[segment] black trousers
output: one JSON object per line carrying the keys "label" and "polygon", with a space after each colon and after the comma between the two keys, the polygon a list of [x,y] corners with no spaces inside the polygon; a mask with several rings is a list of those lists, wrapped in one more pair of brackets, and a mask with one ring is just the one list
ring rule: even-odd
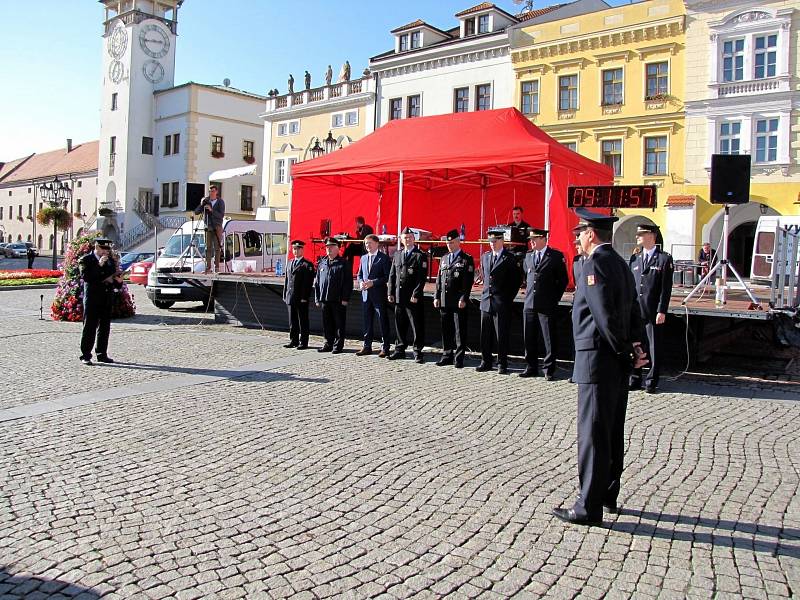
{"label": "black trousers", "polygon": [[309,337],[309,302],[300,302],[287,305],[289,315],[290,325],[289,334],[290,338],[290,342],[294,344],[307,345]]}
{"label": "black trousers", "polygon": [[110,332],[112,301],[110,293],[107,298],[100,298],[84,304],[84,316],[81,340],[81,358],[91,359],[93,346],[97,356],[106,356]]}
{"label": "black trousers", "polygon": [[558,343],[555,319],[555,310],[541,311],[524,310],[523,315],[524,330],[525,358],[528,367],[538,371],[538,349],[540,336],[544,344],[545,352],[542,367],[546,374],[554,375],[556,367],[556,356],[558,348]]}
{"label": "black trousers", "polygon": [[322,302],[322,309],[323,331],[326,345],[342,350],[345,338],[346,315],[347,307],[338,302]]}
{"label": "black trousers", "polygon": [[395,351],[404,352],[409,345],[408,329],[410,324],[413,336],[412,341],[414,353],[418,354],[423,351],[425,334],[424,329],[424,314],[422,300],[416,303],[398,304],[395,307],[395,318],[396,338]]}
{"label": "black trousers", "polygon": [[468,332],[467,327],[468,309],[450,308],[440,308],[443,354],[446,356],[453,356],[457,362],[463,362],[467,347]]}
{"label": "black trousers", "polygon": [[663,334],[665,324],[660,325],[656,325],[654,321],[645,322],[646,342],[642,339],[642,345],[643,349],[648,355],[650,363],[647,372],[643,374],[643,370],[641,368],[634,370],[630,378],[630,383],[638,385],[644,383],[645,386],[657,387],[660,379],[660,363]]}
{"label": "black trousers", "polygon": [[493,362],[493,346],[496,339],[497,342],[497,351],[498,365],[502,367],[507,367],[510,332],[511,313],[510,308],[501,308],[493,313],[481,311],[481,347],[482,363],[491,366]]}
{"label": "black trousers", "polygon": [[362,301],[363,327],[364,334],[363,341],[364,348],[371,348],[374,337],[374,316],[378,318],[380,336],[382,341],[382,349],[388,353],[390,348],[390,330],[388,310],[386,301],[377,303],[368,298],[366,301]]}
{"label": "black trousers", "polygon": [[579,496],[573,507],[578,517],[602,518],[603,504],[615,504],[618,497],[624,457],[624,428],[627,405],[627,372],[618,371],[606,374],[599,383],[578,383],[578,418],[577,422],[578,450]]}

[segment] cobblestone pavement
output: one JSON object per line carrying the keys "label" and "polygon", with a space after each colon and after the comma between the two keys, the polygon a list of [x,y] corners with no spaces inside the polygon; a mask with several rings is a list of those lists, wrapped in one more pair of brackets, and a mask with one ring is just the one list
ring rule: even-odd
{"label": "cobblestone pavement", "polygon": [[[620,516],[607,516],[603,528],[567,526],[550,516],[550,508],[572,500],[576,488],[575,387],[563,380],[550,383],[398,361],[282,349],[286,335],[201,324],[202,312],[155,311],[139,294],[144,315],[112,326],[111,351],[125,365],[82,367],[75,358],[80,325],[38,320],[39,292],[0,292],[0,362],[5,378],[0,419],[0,598],[67,598],[408,598],[792,597],[800,588],[799,397],[793,385],[748,381],[748,385],[719,385],[691,377],[665,383],[660,395],[631,394],[628,418],[628,453]],[[44,411],[12,420],[7,409]]]}

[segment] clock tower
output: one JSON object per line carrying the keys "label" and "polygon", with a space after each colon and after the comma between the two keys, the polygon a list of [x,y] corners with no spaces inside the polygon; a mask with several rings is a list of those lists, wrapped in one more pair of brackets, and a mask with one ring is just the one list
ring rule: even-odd
{"label": "clock tower", "polygon": [[98,201],[105,215],[98,218],[98,227],[104,234],[118,239],[122,231],[130,231],[141,222],[139,215],[150,207],[155,186],[155,164],[157,141],[155,137],[154,91],[173,87],[178,10],[183,0],[100,0],[105,9],[103,41],[101,122],[99,148]]}

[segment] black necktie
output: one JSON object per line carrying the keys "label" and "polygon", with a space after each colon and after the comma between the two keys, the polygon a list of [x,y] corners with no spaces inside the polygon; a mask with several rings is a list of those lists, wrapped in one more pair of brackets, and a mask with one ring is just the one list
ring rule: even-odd
{"label": "black necktie", "polygon": [[371,268],[373,260],[373,256],[371,253],[368,258],[368,264],[367,274],[368,276],[371,271]]}

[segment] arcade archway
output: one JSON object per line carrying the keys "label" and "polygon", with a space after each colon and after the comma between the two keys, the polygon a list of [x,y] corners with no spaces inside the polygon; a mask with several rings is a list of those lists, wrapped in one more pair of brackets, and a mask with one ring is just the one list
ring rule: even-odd
{"label": "arcade archway", "polygon": [[[640,224],[656,225],[655,222],[647,217],[638,215],[629,215],[621,218],[614,231],[612,239],[612,244],[615,250],[626,260],[632,255],[636,246],[636,230]],[[656,239],[656,244],[663,249],[663,235],[659,232]]]}
{"label": "arcade archway", "polygon": [[[730,206],[728,248],[730,262],[743,278],[750,276],[751,265],[755,232],[758,220],[762,216],[776,216],[781,214],[768,206],[755,201],[745,204]],[[723,225],[724,209],[720,208],[702,229],[702,241],[710,241],[713,248],[721,248],[720,243]]]}

